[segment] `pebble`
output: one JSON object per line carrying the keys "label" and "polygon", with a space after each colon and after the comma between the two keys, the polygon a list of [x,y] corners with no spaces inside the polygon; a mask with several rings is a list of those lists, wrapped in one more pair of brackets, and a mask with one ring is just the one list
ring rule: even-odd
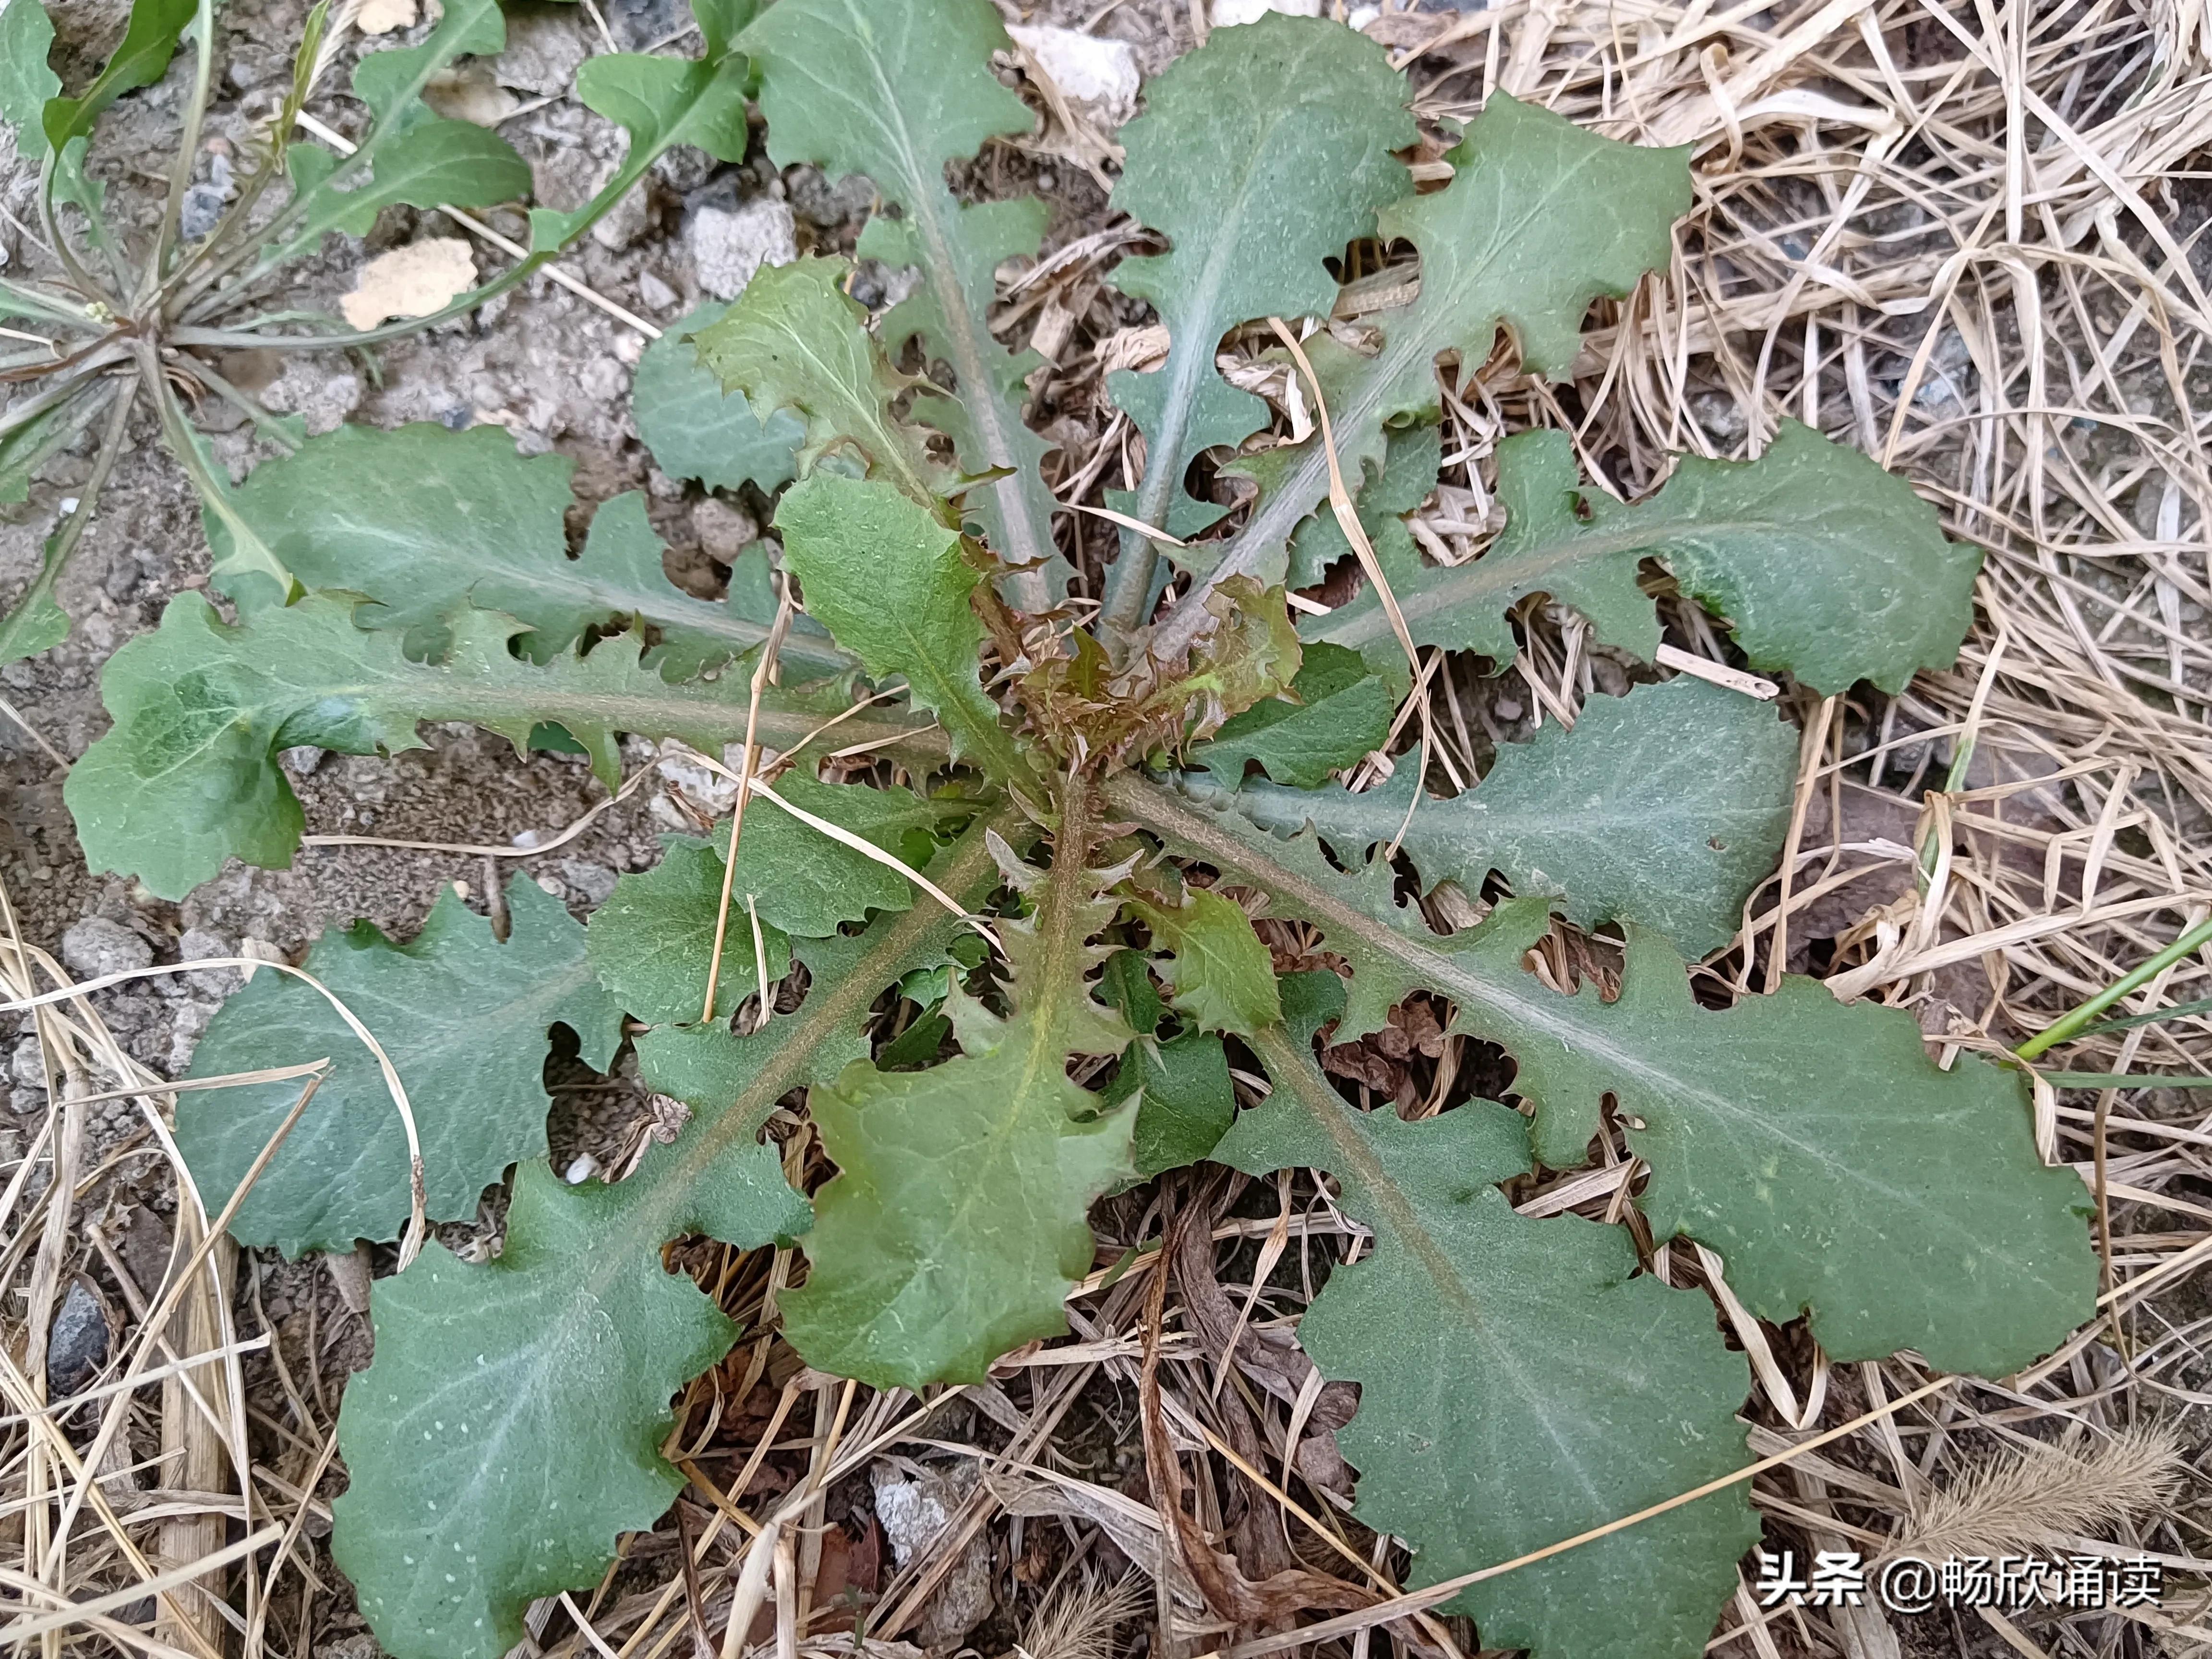
{"label": "pebble", "polygon": [[1008,33],[1070,101],[1095,112],[1111,126],[1118,126],[1134,114],[1140,84],[1139,71],[1132,44],[1057,27],[1014,25]]}
{"label": "pebble", "polygon": [[735,300],[763,264],[782,265],[797,258],[795,222],[788,204],[763,196],[732,210],[704,204],[693,213],[684,234],[701,288],[720,300]]}
{"label": "pebble", "polygon": [[146,967],[153,963],[153,947],[135,932],[104,917],[94,916],[80,921],[65,932],[61,944],[64,963],[73,972],[90,979]]}
{"label": "pebble", "polygon": [[696,146],[677,143],[663,152],[652,165],[651,171],[676,194],[685,197],[705,185],[719,166],[714,158]]}
{"label": "pebble", "polygon": [[309,435],[321,435],[335,429],[359,405],[364,391],[360,378],[343,366],[307,361],[307,354],[295,354],[261,394],[264,404],[271,412],[300,414]]}
{"label": "pebble", "polygon": [[718,562],[728,566],[760,538],[759,527],[749,513],[711,495],[695,504],[690,516],[702,550]]}
{"label": "pebble", "polygon": [[106,1314],[97,1299],[81,1284],[73,1282],[49,1329],[46,1367],[48,1395],[51,1399],[72,1395],[86,1384],[107,1357],[110,1336]]}
{"label": "pebble", "polygon": [[620,47],[625,52],[642,52],[682,28],[687,18],[676,0],[605,0],[602,10]]}
{"label": "pebble", "polygon": [[[179,961],[185,963],[238,955],[224,936],[207,928],[189,928],[184,934],[179,945]],[[185,975],[186,982],[195,992],[217,998],[227,996],[241,983],[238,969],[219,968],[203,969]]]}
{"label": "pebble", "polygon": [[594,905],[605,903],[612,895],[617,878],[616,872],[604,865],[580,860],[562,860],[559,866],[568,884]]}
{"label": "pebble", "polygon": [[873,182],[864,174],[852,173],[833,182],[817,167],[807,163],[793,167],[783,180],[796,214],[820,229],[829,229],[866,217],[871,210],[877,191]]}
{"label": "pebble", "polygon": [[43,1091],[46,1084],[39,1038],[30,1035],[16,1043],[9,1056],[9,1075],[17,1088],[32,1091]]}
{"label": "pebble", "polygon": [[590,47],[572,8],[540,11],[518,9],[506,16],[505,49],[493,60],[494,71],[501,85],[554,97],[567,92],[578,68],[590,54]]}
{"label": "pebble", "polygon": [[188,187],[180,204],[179,233],[184,242],[198,241],[216,229],[227,203],[227,191],[210,183],[198,183]]}

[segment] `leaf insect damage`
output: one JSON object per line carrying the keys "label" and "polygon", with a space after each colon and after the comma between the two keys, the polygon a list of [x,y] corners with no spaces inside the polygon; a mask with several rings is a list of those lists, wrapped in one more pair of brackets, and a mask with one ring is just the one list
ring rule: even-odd
{"label": "leaf insect damage", "polygon": [[[407,1074],[441,1220],[514,1169],[499,1256],[470,1264],[436,1248],[374,1290],[375,1354],[339,1419],[350,1486],[337,1506],[336,1556],[398,1659],[497,1659],[534,1599],[598,1582],[623,1530],[651,1526],[681,1487],[665,1457],[671,1395],[728,1353],[739,1332],[660,1252],[687,1234],[751,1249],[780,1240],[805,1258],[780,1331],[808,1365],[879,1389],[979,1381],[1008,1349],[1064,1333],[1068,1290],[1094,1271],[1090,1206],[1141,1177],[1209,1157],[1249,1175],[1324,1170],[1373,1236],[1312,1303],[1303,1346],[1329,1380],[1364,1389],[1341,1443],[1358,1473],[1355,1515],[1416,1554],[1418,1583],[1442,1583],[1655,1505],[1745,1463],[1745,1368],[1707,1303],[1643,1271],[1627,1228],[1513,1212],[1500,1183],[1584,1163],[1610,1102],[1649,1170],[1631,1201],[1650,1237],[1717,1251],[1759,1317],[1808,1319],[1837,1361],[1917,1349],[1933,1366],[2002,1375],[2050,1351],[2094,1310],[2097,1267],[2081,1182],[2045,1166],[2019,1072],[1966,1056],[1940,1069],[1910,1016],[1784,977],[1778,991],[1713,1010],[1691,975],[1734,935],[1784,844],[1797,738],[1771,708],[1693,678],[1599,696],[1486,773],[1432,796],[1421,746],[1401,747],[1387,783],[1353,790],[1419,699],[1408,653],[1516,650],[1516,608],[1536,594],[1651,665],[1662,647],[1638,566],[1656,560],[1755,667],[1826,694],[1950,662],[1970,623],[1978,555],[1893,475],[1801,426],[1755,459],[1685,460],[1647,501],[1620,502],[1583,482],[1565,434],[1508,439],[1496,458],[1504,529],[1480,559],[1426,562],[1398,520],[1435,485],[1440,357],[1470,372],[1503,340],[1530,374],[1563,371],[1589,306],[1665,266],[1690,195],[1686,152],[1638,149],[1500,93],[1420,194],[1399,155],[1417,139],[1407,86],[1364,37],[1328,21],[1271,15],[1217,32],[1148,87],[1114,203],[1166,244],[1112,279],[1165,325],[1164,363],[1109,388],[1150,458],[1133,489],[1109,499],[1125,532],[1095,608],[1055,538],[1044,441],[1020,419],[1033,363],[991,337],[995,270],[1038,252],[1042,204],[960,202],[945,167],[1030,126],[991,69],[1006,39],[988,0],[699,0],[703,55],[594,58],[581,83],[632,146],[600,199],[533,216],[529,255],[439,314],[458,316],[538,269],[672,143],[743,155],[756,97],[777,161],[866,173],[887,211],[860,252],[917,273],[914,295],[872,328],[848,265],[815,256],[761,271],[732,305],[689,319],[641,368],[638,424],[673,471],[780,492],[781,570],[762,551],[707,604],[669,584],[635,497],[600,507],[579,558],[561,536],[563,464],[520,457],[501,433],[354,427],[217,480],[198,457],[162,354],[373,344],[401,327],[305,333],[241,320],[289,261],[386,203],[497,201],[517,192],[511,155],[478,130],[454,131],[419,94],[455,54],[496,50],[494,0],[455,0],[422,44],[364,57],[352,82],[377,119],[355,155],[339,159],[271,127],[246,191],[283,201],[203,242],[164,235],[125,293],[80,170],[97,108],[159,73],[187,27],[204,43],[207,1],[142,0],[112,64],[76,100],[22,65],[44,60],[37,7],[0,12],[13,54],[0,111],[43,146],[41,214],[82,215],[73,295],[0,284],[4,302],[66,338],[75,367],[0,434],[6,479],[70,433],[152,398],[201,489],[228,621],[197,594],[113,657],[102,681],[113,723],[67,787],[87,856],[180,896],[232,860],[283,866],[304,814],[275,757],[285,748],[389,754],[444,720],[582,746],[611,786],[623,733],[716,751],[750,732],[777,775],[735,834],[678,838],[580,926],[519,883],[503,944],[454,906],[396,947],[372,930],[325,939],[316,961]],[[1694,1656],[1757,1532],[1740,1486],[1532,1565],[1449,1604],[1489,1645],[1552,1655]],[[373,1077],[340,1062],[328,1111],[273,1160],[237,1231],[290,1253],[390,1234],[403,1213]],[[1379,1030],[1415,992],[1514,1066],[1510,1103],[1471,1099],[1425,1121],[1353,1108],[1315,1063],[1325,1030],[1338,1043]],[[569,1187],[546,1163],[538,1083],[549,1028],[604,1065],[624,1042],[647,1085],[694,1118],[625,1181]],[[1273,319],[1327,319],[1338,286],[1326,261],[1391,238],[1420,260],[1416,295],[1370,318],[1356,343],[1322,328],[1296,343],[1329,423],[1276,444],[1267,405],[1220,374],[1215,349],[1230,331]],[[343,1049],[318,1005],[249,987],[220,1013],[201,1053],[210,1074]],[[234,1186],[272,1109],[247,1091],[191,1095],[178,1136],[211,1195]],[[1539,979],[1527,957],[1561,930],[1600,936],[1620,963],[1619,993]],[[810,1195],[787,1180],[779,1104],[801,1105],[835,1170]],[[51,645],[52,576],[74,544],[72,520],[0,645]],[[1349,603],[1291,609],[1358,531],[1372,577]],[[1251,917],[1300,923],[1340,969],[1283,974]],[[1189,495],[1188,463],[1233,465],[1247,498],[1234,510]],[[1432,898],[1490,895],[1473,926],[1439,932]],[[1239,1115],[1231,1062],[1264,1073],[1271,1092]],[[819,775],[834,722],[869,763]],[[895,1044],[875,1012],[894,987],[918,1015]]]}

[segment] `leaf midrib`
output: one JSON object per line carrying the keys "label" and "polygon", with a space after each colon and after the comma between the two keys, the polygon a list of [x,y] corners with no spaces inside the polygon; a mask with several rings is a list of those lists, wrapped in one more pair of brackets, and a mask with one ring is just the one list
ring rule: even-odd
{"label": "leaf midrib", "polygon": [[[878,940],[819,998],[811,993],[796,1012],[786,1017],[785,1042],[729,1105],[678,1139],[672,1158],[632,1180],[652,1179],[653,1186],[625,1210],[619,1224],[602,1239],[577,1290],[581,1296],[601,1298],[629,1259],[641,1250],[655,1250],[678,1231],[699,1179],[733,1146],[757,1139],[781,1096],[802,1084],[815,1052],[872,1003],[891,975],[877,973],[869,964],[898,962],[943,921],[933,908],[919,906],[877,924],[884,930]],[[1005,835],[1018,814],[1005,811],[978,818],[952,847],[932,878],[951,893],[964,893],[994,864],[985,838],[988,830]]]}
{"label": "leaf midrib", "polygon": [[[319,705],[336,704],[360,714],[360,724],[384,728],[400,721],[464,721],[489,727],[521,720],[567,725],[573,715],[580,723],[647,733],[713,729],[742,736],[748,712],[746,702],[688,697],[685,686],[669,685],[667,695],[577,691],[562,686],[546,690],[503,685],[474,687],[465,693],[453,691],[440,675],[422,689],[448,693],[452,700],[407,696],[407,689],[424,683],[407,678],[357,682],[316,688],[281,682],[294,696],[234,706],[234,719],[211,726],[209,738],[191,748],[173,750],[166,766],[137,774],[149,783],[196,764],[239,728],[267,734],[271,742],[295,718]],[[819,716],[763,708],[758,723],[762,737],[794,742],[823,723]],[[845,724],[848,740],[866,741],[868,733],[886,737],[915,731],[860,717]]]}
{"label": "leaf midrib", "polygon": [[[1772,520],[1668,519],[1652,520],[1638,526],[1542,544],[1527,550],[1497,549],[1464,565],[1431,569],[1424,584],[1396,596],[1409,626],[1514,588],[1534,589],[1563,567],[1635,552],[1663,557],[1666,544],[1693,536],[1701,539],[1723,535],[1779,533],[1781,526]],[[1352,647],[1392,635],[1388,617],[1370,593],[1336,613],[1346,620],[1316,629],[1316,639]]]}
{"label": "leaf midrib", "polygon": [[951,359],[959,388],[958,401],[981,436],[988,465],[1016,470],[991,486],[1000,505],[1000,519],[1012,546],[1000,551],[1009,565],[1027,565],[1054,554],[1048,531],[1034,523],[1031,499],[1008,431],[997,377],[990,373],[983,351],[998,351],[994,340],[977,340],[975,315],[958,278],[943,218],[945,205],[960,210],[944,185],[941,167],[933,170],[924,166],[905,119],[906,100],[888,76],[872,34],[864,34],[867,56],[877,85],[878,107],[890,112],[896,135],[886,131],[898,157],[907,190],[902,204],[921,232],[927,267],[927,282],[945,324],[945,348]]}
{"label": "leaf midrib", "polygon": [[[1405,325],[1394,335],[1386,317],[1375,323],[1383,332],[1383,345],[1332,416],[1335,430],[1348,434],[1365,433],[1382,419],[1381,403],[1417,364],[1433,369],[1434,358],[1467,325],[1457,319],[1467,295],[1490,276],[1504,251],[1506,237],[1496,235],[1480,263],[1447,280],[1449,289],[1431,288],[1431,261],[1425,251],[1420,264],[1421,291],[1403,307]],[[1170,648],[1184,642],[1204,618],[1203,596],[1232,574],[1252,574],[1270,550],[1286,544],[1295,528],[1315,511],[1314,502],[1326,495],[1327,447],[1316,437],[1308,441],[1307,452],[1272,495],[1258,503],[1245,526],[1230,543],[1213,570],[1178,606],[1176,616],[1162,625],[1163,645]],[[1523,214],[1516,228],[1525,230],[1584,167],[1596,164],[1596,155],[1579,159],[1555,188],[1546,191]],[[1490,339],[1493,339],[1503,318],[1490,318]]]}
{"label": "leaf midrib", "polygon": [[1569,1468],[1591,1505],[1603,1498],[1578,1455],[1579,1443],[1558,1425],[1552,1407],[1557,1394],[1530,1376],[1516,1348],[1492,1328],[1469,1286],[1378,1156],[1351,1120],[1351,1109],[1314,1068],[1310,1056],[1277,1024],[1251,1040],[1273,1079],[1286,1088],[1336,1148],[1361,1192],[1380,1212],[1391,1236],[1419,1265],[1460,1325],[1481,1346],[1543,1428],[1559,1455],[1553,1466]]}

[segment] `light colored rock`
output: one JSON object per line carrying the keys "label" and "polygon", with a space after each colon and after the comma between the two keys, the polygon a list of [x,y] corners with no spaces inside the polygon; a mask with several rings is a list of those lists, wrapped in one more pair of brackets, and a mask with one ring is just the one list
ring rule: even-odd
{"label": "light colored rock", "polygon": [[410,319],[430,315],[475,285],[477,272],[470,244],[458,238],[432,237],[384,252],[362,267],[355,290],[340,298],[340,310],[354,329],[369,330],[388,319]]}
{"label": "light colored rock", "polygon": [[355,27],[363,35],[378,35],[411,27],[416,18],[416,0],[364,0],[355,18]]}
{"label": "light colored rock", "polygon": [[300,414],[310,435],[319,435],[335,429],[362,401],[362,382],[343,359],[331,355],[289,354],[282,371],[260,394],[264,405],[276,413]]}
{"label": "light colored rock", "polygon": [[628,388],[630,377],[626,369],[612,354],[594,358],[585,365],[578,376],[578,383],[586,396],[595,403],[607,404],[620,397]]}
{"label": "light colored rock", "polygon": [[562,860],[559,866],[568,884],[594,905],[605,903],[612,895],[618,878],[615,871],[604,865],[581,860],[570,859]]}
{"label": "light colored rock", "polygon": [[493,72],[501,85],[544,95],[556,95],[566,92],[589,51],[581,19],[574,7],[540,9],[516,8],[506,13],[506,47],[492,62]]}
{"label": "light colored rock", "polygon": [[139,934],[117,922],[96,916],[79,921],[64,933],[62,941],[63,962],[72,972],[88,979],[150,966],[154,957],[151,945]]}
{"label": "light colored rock", "polygon": [[[975,1480],[971,1471],[963,1482],[929,1472],[912,1480],[888,1462],[878,1462],[870,1470],[876,1513],[902,1568],[939,1534]],[[951,1651],[963,1636],[988,1615],[994,1605],[992,1543],[987,1534],[972,1539],[924,1611],[920,1635],[927,1651]]]}
{"label": "light colored rock", "polygon": [[638,295],[641,304],[650,310],[666,311],[677,305],[680,296],[665,281],[650,270],[641,273],[638,278]]}
{"label": "light colored rock", "polygon": [[[179,957],[182,963],[238,955],[222,934],[204,928],[187,929],[179,942]],[[190,973],[185,976],[187,984],[196,992],[216,998],[225,997],[243,981],[239,969],[218,967]]]}
{"label": "light colored rock", "polygon": [[1322,14],[1322,0],[1212,0],[1209,13],[1212,27],[1223,27],[1253,23],[1270,11],[1294,16],[1316,17]]}
{"label": "light colored rock", "polygon": [[[659,775],[710,819],[731,812],[738,793],[735,778],[708,766],[699,752],[673,738],[663,741],[656,764]],[[744,744],[734,742],[724,745],[721,764],[731,775],[743,770]],[[766,771],[776,757],[775,751],[763,747],[760,754],[759,769]],[[670,804],[669,808],[681,825],[682,814]],[[664,803],[665,796],[654,796],[655,805]]]}
{"label": "light colored rock", "polygon": [[763,196],[732,210],[705,204],[696,210],[684,233],[701,289],[720,300],[735,300],[761,266],[785,264],[797,257],[794,217],[788,204]]}
{"label": "light colored rock", "polygon": [[641,240],[651,228],[651,217],[646,191],[634,185],[606,214],[591,228],[590,234],[594,242],[611,252],[620,252]]}
{"label": "light colored rock", "polygon": [[233,178],[228,157],[218,152],[209,157],[209,179],[189,186],[181,202],[179,235],[186,242],[200,240],[215,229],[232,194]]}
{"label": "light colored rock", "polygon": [[1118,126],[1133,116],[1140,86],[1140,76],[1133,46],[1128,42],[1091,35],[1058,27],[1016,25],[1008,33],[1069,100],[1095,112],[1110,126]]}
{"label": "light colored rock", "polygon": [[198,1042],[221,1005],[213,1001],[184,1000],[177,1006],[171,1030],[168,1066],[172,1076],[181,1076],[188,1070]]}
{"label": "light colored rock", "polygon": [[488,128],[495,127],[519,110],[522,100],[500,85],[489,66],[482,61],[472,61],[459,66],[440,70],[432,76],[422,92],[422,101],[441,116]]}
{"label": "light colored rock", "polygon": [[46,1087],[46,1076],[40,1041],[35,1036],[28,1036],[18,1042],[9,1054],[9,1077],[18,1089],[41,1092]]}
{"label": "light colored rock", "polygon": [[760,529],[749,514],[715,497],[708,496],[692,508],[692,522],[702,549],[710,558],[727,566],[759,538]]}

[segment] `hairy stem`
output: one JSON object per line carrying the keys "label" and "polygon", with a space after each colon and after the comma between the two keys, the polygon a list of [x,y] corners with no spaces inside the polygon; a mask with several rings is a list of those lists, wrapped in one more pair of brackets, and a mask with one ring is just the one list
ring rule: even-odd
{"label": "hairy stem", "polygon": [[232,503],[226,482],[216,477],[175,395],[166,381],[157,348],[149,341],[138,343],[143,374],[155,399],[166,446],[192,483],[204,506],[221,521],[232,538],[233,553],[226,563],[236,568],[258,569],[276,580],[287,596],[298,592],[299,584]]}

